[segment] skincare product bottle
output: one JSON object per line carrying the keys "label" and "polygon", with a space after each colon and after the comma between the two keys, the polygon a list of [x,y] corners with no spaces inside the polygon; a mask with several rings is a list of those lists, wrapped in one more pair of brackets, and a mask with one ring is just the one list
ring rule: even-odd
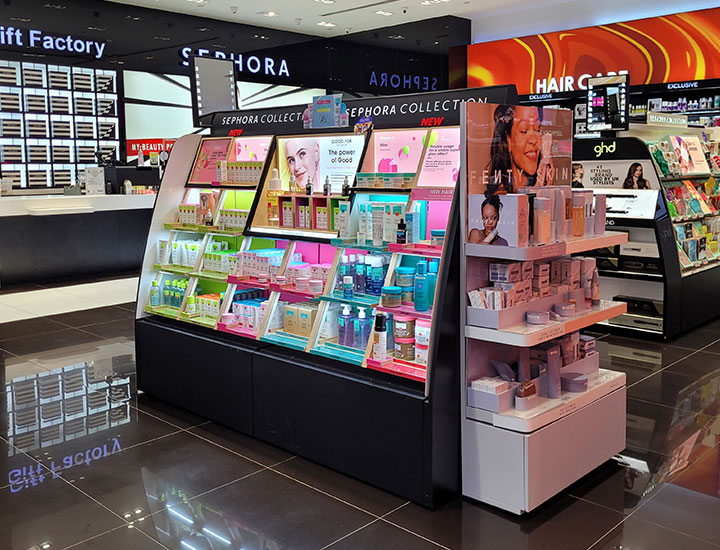
{"label": "skincare product bottle", "polygon": [[279,196],[282,192],[282,187],[277,168],[273,168],[272,176],[268,183],[267,202],[267,213],[269,225],[275,227],[279,225]]}
{"label": "skincare product bottle", "polygon": [[312,176],[308,174],[307,183],[305,189],[305,194],[308,196],[312,196],[313,192],[313,189]]}
{"label": "skincare product bottle", "polygon": [[573,192],[572,197],[573,204],[572,219],[572,235],[575,237],[583,237],[585,229],[585,197],[583,193],[579,192]]}
{"label": "skincare product bottle", "polygon": [[365,287],[365,256],[361,255],[357,257],[357,261],[354,266],[355,288],[356,293],[364,294],[366,292]]}
{"label": "skincare product bottle", "polygon": [[171,301],[170,286],[170,281],[166,280],[164,286],[163,293],[163,297],[162,304],[166,306],[170,306],[172,305]]}
{"label": "skincare product bottle", "polygon": [[539,245],[544,244],[548,244],[550,241],[550,227],[551,207],[549,198],[536,197],[534,201],[534,227],[535,243]]}
{"label": "skincare product bottle", "polygon": [[382,247],[383,245],[384,217],[385,209],[383,205],[372,205],[371,209],[372,217],[372,225],[371,229],[372,233],[372,245],[375,247]]}
{"label": "skincare product bottle", "polygon": [[584,190],[585,200],[585,227],[584,236],[591,236],[594,232],[593,200],[593,190]]}
{"label": "skincare product bottle", "polygon": [[373,347],[372,352],[372,359],[379,361],[385,361],[387,357],[387,325],[384,313],[377,313],[375,318]]}
{"label": "skincare product bottle", "polygon": [[397,227],[396,238],[396,244],[406,244],[407,238],[407,227],[405,223],[403,217],[399,222]]}
{"label": "skincare product bottle", "polygon": [[342,313],[338,318],[338,344],[342,346],[352,347],[353,342],[354,328],[353,317],[351,306],[343,303],[343,309]]}
{"label": "skincare product bottle", "polygon": [[196,312],[195,296],[190,295],[192,296],[188,296],[187,302],[186,305],[186,313],[189,315],[194,315]]}
{"label": "skincare product bottle", "polygon": [[380,296],[385,276],[382,257],[374,257],[371,266],[371,295]]}
{"label": "skincare product bottle", "polygon": [[414,294],[414,306],[416,311],[421,312],[428,311],[430,306],[429,297],[429,287],[427,273],[427,263],[424,261],[419,261],[416,268]]}
{"label": "skincare product bottle", "polygon": [[366,316],[366,307],[358,307],[359,312],[357,317],[354,321],[354,336],[353,347],[357,349],[365,349],[367,345],[372,325],[372,320]]}
{"label": "skincare product bottle", "polygon": [[211,210],[208,210],[207,214],[206,212],[205,225],[208,226],[212,226],[213,224],[213,215]]}
{"label": "skincare product bottle", "polygon": [[338,274],[336,280],[336,290],[341,291],[343,290],[344,278],[348,274],[348,270],[349,262],[348,256],[342,254],[341,261],[338,267]]}
{"label": "skincare product bottle", "polygon": [[427,277],[428,281],[428,290],[429,304],[431,308],[434,303],[435,292],[439,267],[439,259],[433,259],[429,261]]}
{"label": "skincare product bottle", "polygon": [[343,276],[343,295],[344,299],[348,300],[352,300],[354,297],[354,277],[350,275]]}
{"label": "skincare product bottle", "polygon": [[155,307],[161,305],[161,293],[156,280],[153,280],[150,292],[150,306]]}
{"label": "skincare product bottle", "polygon": [[327,196],[329,196],[330,195],[331,187],[329,180],[329,176],[326,176],[326,179],[323,188],[323,194]]}
{"label": "skincare product bottle", "polygon": [[606,196],[603,194],[597,194],[595,197],[594,232],[595,235],[601,235],[605,233],[606,215]]}
{"label": "skincare product bottle", "polygon": [[344,197],[348,197],[350,193],[350,187],[348,181],[348,176],[345,176],[342,188],[342,196]]}
{"label": "skincare product bottle", "polygon": [[372,294],[372,266],[373,256],[369,255],[365,255],[365,266],[364,270],[365,282],[365,294]]}

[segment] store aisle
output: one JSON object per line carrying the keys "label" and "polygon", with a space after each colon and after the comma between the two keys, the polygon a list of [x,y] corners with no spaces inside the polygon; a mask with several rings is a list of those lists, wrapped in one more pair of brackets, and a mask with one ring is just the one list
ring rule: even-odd
{"label": "store aisle", "polygon": [[713,323],[666,345],[597,331],[603,366],[628,373],[628,447],[616,461],[610,461],[526,517],[517,517],[462,498],[432,512],[281,450],[136,393],[133,330],[133,302],[118,305],[0,324],[0,358],[8,392],[0,392],[0,410],[6,411],[0,441],[0,548],[25,550],[51,544],[50,549],[177,550],[221,548],[402,549],[463,548],[583,550],[610,550],[615,548],[708,549],[720,546],[718,463],[720,429],[720,322]]}
{"label": "store aisle", "polygon": [[110,280],[98,281],[66,286],[58,286],[51,288],[38,284],[34,285],[25,285],[21,288],[11,288],[0,292],[0,323],[15,321],[101,307],[125,303],[136,300],[138,277],[126,277]]}

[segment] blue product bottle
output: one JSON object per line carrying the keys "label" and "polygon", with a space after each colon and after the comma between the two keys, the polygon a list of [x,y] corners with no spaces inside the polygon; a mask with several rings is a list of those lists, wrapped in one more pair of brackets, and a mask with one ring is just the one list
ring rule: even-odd
{"label": "blue product bottle", "polygon": [[354,316],[352,313],[351,306],[343,303],[343,312],[338,318],[338,344],[342,346],[352,347],[354,335]]}
{"label": "blue product bottle", "polygon": [[155,280],[153,280],[150,292],[150,306],[155,307],[161,305],[161,293],[158,287],[158,282]]}
{"label": "blue product bottle", "polygon": [[372,320],[366,316],[366,307],[359,307],[359,312],[358,316],[354,321],[354,333],[353,346],[357,349],[365,349],[370,336],[372,324]]}
{"label": "blue product bottle", "polygon": [[414,307],[417,312],[421,312],[428,311],[430,306],[429,297],[429,284],[427,272],[427,264],[424,260],[417,263],[415,279],[414,296]]}
{"label": "blue product bottle", "polygon": [[355,269],[354,275],[355,279],[355,292],[360,294],[364,294],[366,292],[365,287],[365,256],[361,255],[357,256],[357,261],[354,267]]}
{"label": "blue product bottle", "polygon": [[365,257],[364,275],[365,279],[365,294],[372,294],[372,263],[374,256],[368,254]]}
{"label": "blue product bottle", "polygon": [[343,290],[344,277],[350,273],[348,273],[349,265],[349,260],[347,255],[342,255],[340,263],[338,269],[338,275],[336,279],[336,290],[342,292]]}
{"label": "blue product bottle", "polygon": [[371,270],[372,277],[371,286],[371,294],[376,296],[380,296],[382,287],[384,283],[384,276],[383,261],[382,257],[376,257],[372,259]]}
{"label": "blue product bottle", "polygon": [[429,263],[428,268],[428,274],[427,274],[429,285],[429,304],[431,308],[434,304],[435,292],[439,267],[439,260],[435,259],[431,259]]}
{"label": "blue product bottle", "polygon": [[353,300],[354,296],[354,277],[351,275],[347,275],[342,279],[344,279],[343,284],[343,298],[346,300]]}

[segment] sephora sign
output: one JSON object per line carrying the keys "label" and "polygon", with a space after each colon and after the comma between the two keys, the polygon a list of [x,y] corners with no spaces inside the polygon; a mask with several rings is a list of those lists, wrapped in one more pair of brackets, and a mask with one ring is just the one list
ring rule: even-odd
{"label": "sephora sign", "polygon": [[244,73],[261,74],[267,76],[273,76],[290,77],[287,61],[284,59],[277,59],[270,57],[229,53],[216,50],[215,51],[203,48],[194,49],[188,46],[179,49],[182,66],[189,66],[189,56],[193,54],[200,57],[206,56],[213,57],[220,59],[232,59],[237,66],[240,73]]}

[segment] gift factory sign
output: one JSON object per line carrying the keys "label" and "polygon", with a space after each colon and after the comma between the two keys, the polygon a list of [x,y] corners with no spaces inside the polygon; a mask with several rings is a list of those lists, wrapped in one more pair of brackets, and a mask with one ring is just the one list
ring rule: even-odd
{"label": "gift factory sign", "polygon": [[106,42],[102,42],[77,38],[69,34],[64,36],[54,36],[35,29],[24,30],[10,26],[0,26],[0,45],[24,49],[40,49],[62,55],[67,54],[89,55],[97,59],[102,57],[106,46]]}

